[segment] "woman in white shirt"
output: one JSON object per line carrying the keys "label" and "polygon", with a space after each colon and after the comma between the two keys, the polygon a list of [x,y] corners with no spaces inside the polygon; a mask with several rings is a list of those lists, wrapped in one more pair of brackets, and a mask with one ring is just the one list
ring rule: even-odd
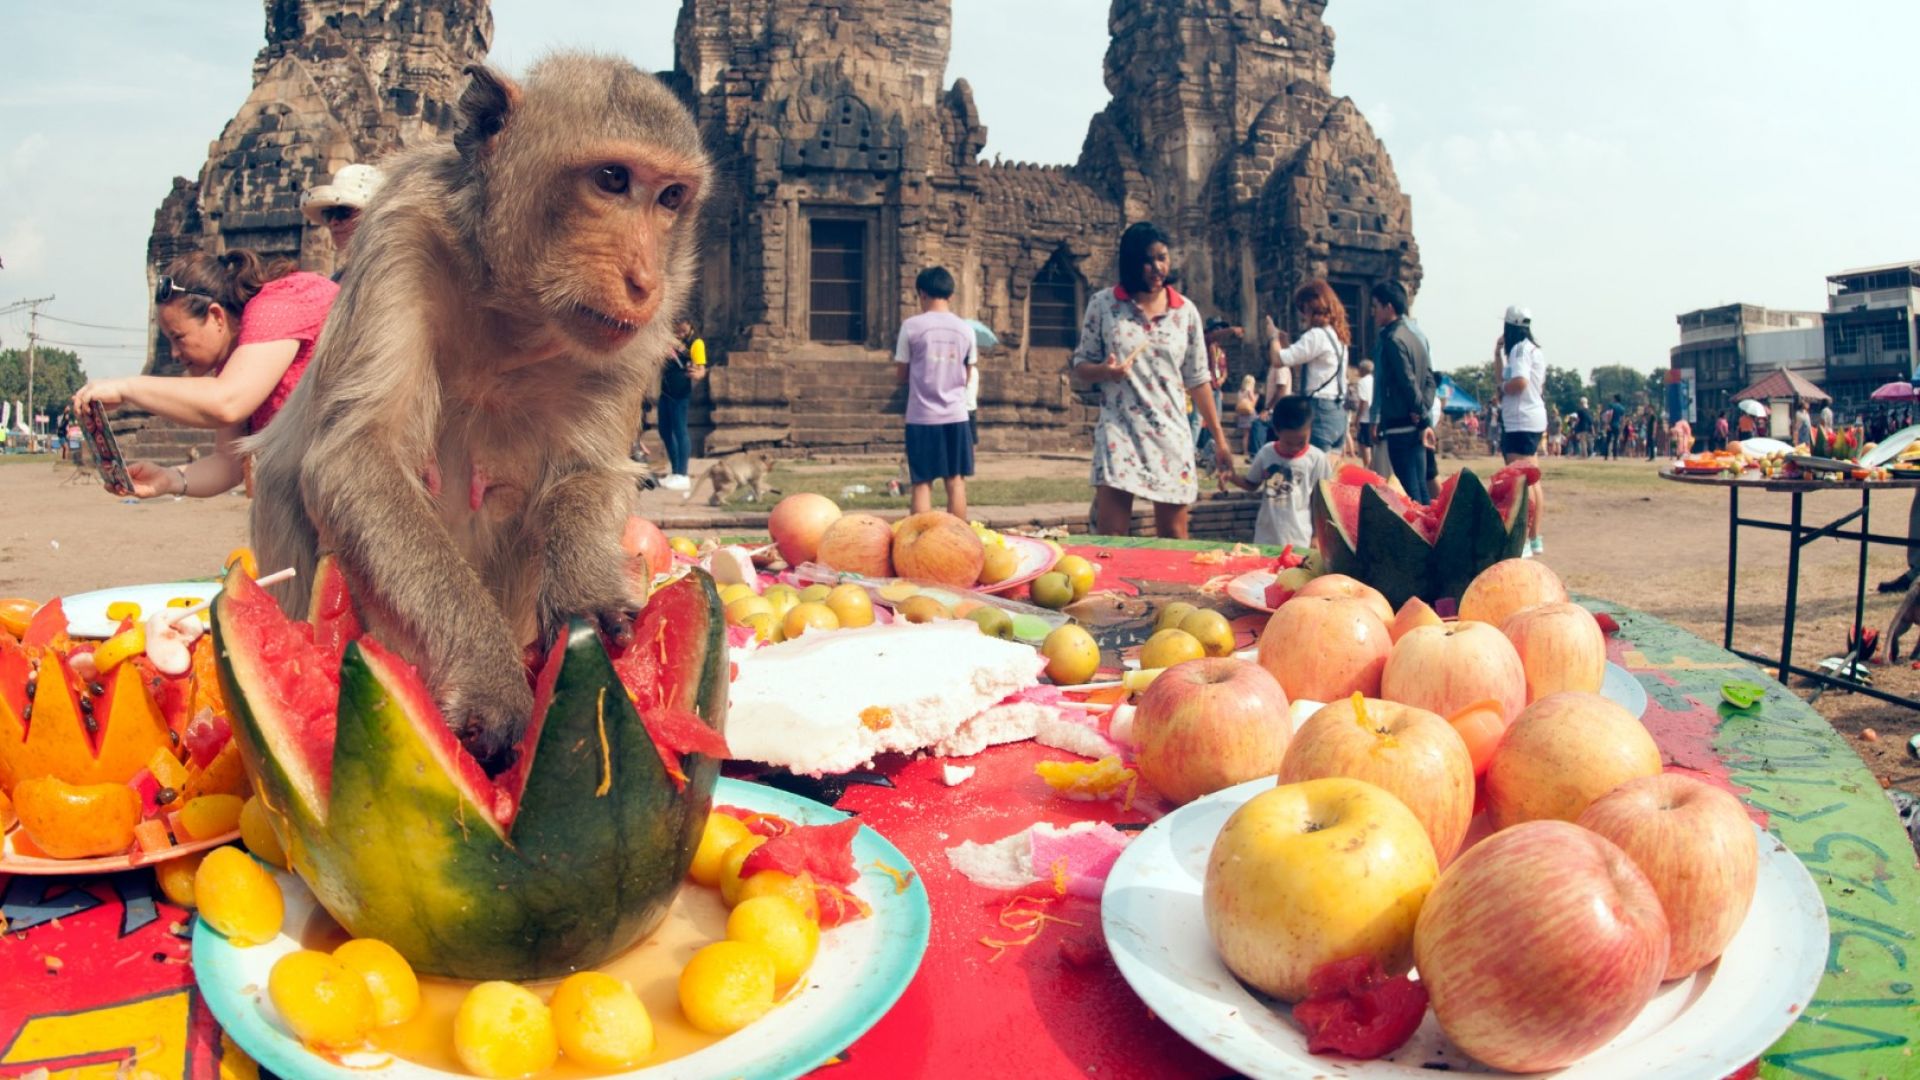
{"label": "woman in white shirt", "polygon": [[1308,328],[1291,345],[1268,317],[1271,365],[1300,371],[1292,378],[1297,393],[1312,399],[1313,422],[1310,443],[1336,455],[1347,444],[1348,424],[1345,403],[1347,357],[1351,339],[1346,310],[1325,280],[1312,280],[1301,287],[1292,298],[1300,322]]}
{"label": "woman in white shirt", "polygon": [[[1537,454],[1547,428],[1548,416],[1543,392],[1546,367],[1545,357],[1531,334],[1530,313],[1523,307],[1510,305],[1505,314],[1502,343],[1504,349],[1500,383],[1501,447],[1505,463],[1538,465]],[[1538,527],[1543,511],[1542,485],[1535,483],[1529,490],[1529,543],[1522,556],[1538,555],[1544,550]]]}

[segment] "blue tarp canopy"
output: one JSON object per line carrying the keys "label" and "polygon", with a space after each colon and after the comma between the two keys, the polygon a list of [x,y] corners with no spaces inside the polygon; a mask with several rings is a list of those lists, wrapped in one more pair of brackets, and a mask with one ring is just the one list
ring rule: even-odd
{"label": "blue tarp canopy", "polygon": [[1444,412],[1451,414],[1462,414],[1478,412],[1481,408],[1480,403],[1446,375],[1442,374],[1438,376],[1437,397]]}

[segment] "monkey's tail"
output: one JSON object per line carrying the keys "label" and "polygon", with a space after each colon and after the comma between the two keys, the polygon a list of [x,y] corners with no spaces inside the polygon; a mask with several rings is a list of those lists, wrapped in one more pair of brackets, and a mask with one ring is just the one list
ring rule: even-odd
{"label": "monkey's tail", "polygon": [[692,481],[683,493],[683,502],[690,501],[703,483],[710,483],[712,479],[711,468],[707,471],[702,472],[700,476]]}

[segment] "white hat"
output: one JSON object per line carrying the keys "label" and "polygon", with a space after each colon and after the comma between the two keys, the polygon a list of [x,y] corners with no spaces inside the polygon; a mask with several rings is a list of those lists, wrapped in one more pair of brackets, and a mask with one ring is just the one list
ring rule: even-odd
{"label": "white hat", "polygon": [[1506,310],[1504,320],[1507,325],[1530,326],[1531,317],[1528,309],[1518,305],[1510,305]]}
{"label": "white hat", "polygon": [[341,205],[357,210],[364,209],[384,179],[378,168],[364,164],[352,164],[344,167],[334,174],[331,183],[310,189],[302,194],[300,205],[304,217],[314,225],[323,224],[323,211]]}

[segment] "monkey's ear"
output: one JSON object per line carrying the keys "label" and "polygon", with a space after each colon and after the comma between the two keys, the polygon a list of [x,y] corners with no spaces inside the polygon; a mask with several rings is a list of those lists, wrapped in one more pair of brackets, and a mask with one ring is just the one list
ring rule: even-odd
{"label": "monkey's ear", "polygon": [[481,152],[506,125],[509,114],[520,101],[521,90],[513,81],[483,65],[473,63],[463,70],[471,78],[459,101],[460,127],[454,138],[455,145],[462,157],[471,159]]}

